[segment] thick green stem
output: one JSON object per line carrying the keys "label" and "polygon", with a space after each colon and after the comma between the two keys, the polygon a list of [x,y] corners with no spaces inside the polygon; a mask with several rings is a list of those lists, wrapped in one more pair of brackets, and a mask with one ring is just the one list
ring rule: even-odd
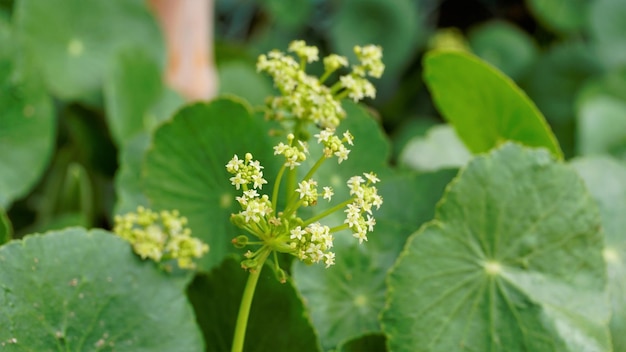
{"label": "thick green stem", "polygon": [[244,344],[247,325],[249,314],[257,283],[265,261],[270,252],[268,249],[266,252],[261,254],[257,268],[251,271],[246,284],[242,298],[236,324],[236,325],[231,352],[242,352]]}

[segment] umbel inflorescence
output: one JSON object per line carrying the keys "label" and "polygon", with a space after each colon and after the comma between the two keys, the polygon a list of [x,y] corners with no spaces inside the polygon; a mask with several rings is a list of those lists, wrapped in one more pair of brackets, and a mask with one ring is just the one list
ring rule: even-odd
{"label": "umbel inflorescence", "polygon": [[115,216],[114,233],[131,243],[134,251],[143,259],[148,258],[160,263],[166,263],[170,260],[175,260],[181,269],[195,269],[194,259],[199,258],[208,251],[209,247],[198,239],[191,236],[191,230],[186,227],[187,219],[181,216],[177,210],[156,212],[139,206],[136,212]]}
{"label": "umbel inflorescence", "polygon": [[[332,251],[335,233],[348,229],[359,242],[367,241],[367,234],[372,231],[376,222],[372,211],[380,207],[383,201],[375,185],[379,180],[375,174],[369,173],[353,176],[345,182],[351,197],[338,204],[317,212],[308,218],[301,217],[299,210],[333,200],[334,191],[331,187],[319,184],[313,175],[327,159],[335,158],[339,165],[348,158],[355,139],[349,131],[339,134],[336,129],[346,114],[341,105],[343,98],[350,98],[357,102],[366,97],[375,98],[376,90],[367,77],[380,77],[384,70],[381,48],[377,46],[354,47],[359,63],[352,66],[349,72],[339,76],[337,81],[329,87],[325,83],[335,73],[348,68],[348,58],[332,54],[323,59],[325,71],[320,78],[306,74],[306,64],[319,60],[317,47],[308,46],[302,41],[293,41],[289,47],[294,56],[275,50],[258,58],[257,69],[271,75],[281,95],[269,99],[266,117],[280,121],[286,131],[284,140],[274,147],[274,154],[285,159],[276,177],[271,194],[263,194],[263,186],[268,184],[263,172],[263,167],[249,152],[242,157],[235,155],[226,165],[226,169],[231,175],[230,182],[242,195],[235,197],[242,210],[231,216],[232,222],[248,234],[236,237],[232,242],[238,247],[254,247],[246,252],[242,267],[255,271],[273,252],[275,265],[280,279],[284,281],[284,273],[278,266],[276,252],[291,254],[307,264],[322,262],[328,267],[334,264],[336,254]],[[322,153],[309,169],[298,172],[310,155],[307,132],[312,124],[320,129],[313,137],[321,147]],[[342,212],[345,219],[343,223],[332,227],[323,224],[322,220],[334,212]],[[286,190],[280,191],[281,186],[286,186]],[[279,202],[281,193],[285,198]]]}

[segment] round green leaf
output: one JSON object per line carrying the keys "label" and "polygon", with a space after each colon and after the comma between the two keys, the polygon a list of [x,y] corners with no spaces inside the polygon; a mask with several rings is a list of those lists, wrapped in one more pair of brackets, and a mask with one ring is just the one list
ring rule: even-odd
{"label": "round green leaf", "polygon": [[541,22],[550,29],[559,33],[568,33],[581,31],[586,24],[590,4],[594,1],[586,0],[527,0],[528,5],[537,18]]}
{"label": "round green leaf", "polygon": [[410,140],[405,147],[400,155],[399,160],[400,164],[417,171],[434,171],[445,168],[457,168],[466,164],[471,158],[471,154],[457,135],[451,125],[436,125],[429,129],[426,136],[419,136]]}
{"label": "round green leaf", "polygon": [[[244,347],[244,351],[296,351],[307,352],[320,350],[316,334],[312,326],[301,299],[290,280],[282,285],[273,273],[272,268],[266,265],[262,272],[256,289],[249,316]],[[188,288],[188,296],[194,307],[198,321],[207,343],[207,351],[230,351],[239,307],[248,275],[241,267],[239,262],[233,258],[227,258],[224,262],[209,273],[198,275]]]}
{"label": "round green leaf", "polygon": [[[411,174],[384,177],[378,187],[379,193],[386,202],[374,213],[377,223],[373,233],[368,236],[369,240],[360,245],[346,232],[337,233],[333,250],[336,254],[336,264],[327,269],[320,265],[308,266],[300,262],[295,262],[293,274],[298,288],[308,303],[313,322],[319,333],[324,349],[334,348],[339,344],[368,333],[380,332],[378,317],[385,303],[385,282],[386,274],[404,245],[405,241],[409,234],[417,230],[422,223],[432,219],[436,202],[440,199],[446,185],[456,175],[455,171],[448,170],[440,172],[417,175]],[[341,212],[340,217],[346,216]]]}
{"label": "round green leaf", "polygon": [[8,207],[14,200],[27,194],[39,179],[48,163],[53,150],[56,126],[51,101],[36,77],[25,71],[17,72],[11,59],[2,57],[0,61],[0,166],[0,207]]}
{"label": "round green leaf", "polygon": [[[222,261],[227,254],[238,252],[231,243],[231,239],[240,234],[235,226],[230,223],[230,215],[239,211],[239,205],[234,199],[241,194],[229,181],[231,175],[227,173],[225,166],[235,153],[242,158],[249,151],[264,167],[265,178],[271,181],[277,173],[280,160],[273,155],[273,146],[268,135],[269,127],[263,119],[251,115],[248,107],[239,102],[229,99],[221,99],[208,103],[197,103],[179,110],[172,120],[164,124],[156,130],[151,147],[144,159],[142,179],[144,191],[154,209],[176,209],[189,219],[189,224],[194,236],[198,237],[210,246],[210,252],[199,261],[199,267],[204,270],[209,270]],[[271,192],[272,186],[271,182],[264,187],[263,191]]]}
{"label": "round green leaf", "polygon": [[108,70],[108,66],[122,48],[130,46],[143,49],[152,57],[162,62],[164,58],[164,47],[156,20],[147,7],[147,2],[142,0],[75,1],[71,0],[52,0],[46,1],[24,0],[16,3],[14,16],[17,29],[26,51],[39,67],[48,86],[55,94],[66,99],[81,97],[98,89]]}
{"label": "round green leaf", "polygon": [[608,331],[609,308],[605,293],[606,273],[602,256],[603,242],[597,208],[575,171],[553,160],[548,151],[531,149],[508,143],[488,155],[475,158],[450,185],[438,206],[435,219],[412,236],[388,277],[389,289],[387,307],[383,314],[383,329],[387,335],[390,349],[396,351],[543,351],[612,351]]}
{"label": "round green leaf", "polygon": [[557,141],[539,110],[520,88],[501,72],[472,55],[455,51],[434,51],[426,55],[424,62],[424,78],[438,108],[447,121],[453,125],[459,136],[471,151],[477,153],[488,151],[505,141],[510,140],[534,147],[545,147],[556,156],[563,157]]}
{"label": "round green leaf", "polygon": [[626,225],[626,167],[613,159],[606,157],[597,157],[593,158],[584,158],[575,160],[572,165],[583,179],[599,207],[605,239],[604,258],[608,269],[609,288],[612,304],[612,312],[610,326],[614,351],[626,351],[626,307],[626,236],[624,232]]}
{"label": "round green leaf", "polygon": [[470,46],[475,54],[501,70],[505,74],[515,80],[519,79],[526,71],[530,65],[535,59],[538,53],[537,47],[532,38],[528,34],[517,27],[507,22],[496,20],[481,25],[470,32],[468,38]]}
{"label": "round green leaf", "polygon": [[41,351],[64,350],[72,351],[103,350],[130,351],[203,351],[203,342],[191,308],[183,292],[186,281],[158,270],[152,263],[142,261],[134,255],[125,241],[107,232],[97,230],[89,232],[79,227],[29,237],[0,247],[0,326],[0,346],[6,351]]}
{"label": "round green leaf", "polygon": [[592,44],[605,63],[610,67],[623,67],[626,62],[626,21],[623,20],[626,18],[626,2],[619,0],[596,0],[591,2],[590,6],[589,23],[590,35],[593,40]]}
{"label": "round green leaf", "polygon": [[12,235],[12,226],[10,221],[7,215],[4,210],[0,207],[0,245],[1,245],[7,242],[11,239]]}

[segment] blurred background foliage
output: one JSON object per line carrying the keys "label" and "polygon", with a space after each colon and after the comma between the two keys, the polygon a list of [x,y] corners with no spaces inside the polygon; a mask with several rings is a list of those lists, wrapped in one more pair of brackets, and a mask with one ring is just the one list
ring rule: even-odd
{"label": "blurred background foliage", "polygon": [[[504,72],[528,94],[551,124],[567,159],[578,155],[609,154],[624,159],[626,151],[626,0],[215,0],[215,57],[221,94],[236,94],[259,108],[273,91],[270,79],[255,72],[256,56],[276,48],[284,50],[290,41],[300,38],[320,47],[322,55],[335,52],[351,57],[353,45],[373,43],[384,47],[385,75],[376,82],[378,97],[368,102],[392,142],[394,163],[401,168],[427,171],[464,164],[470,155],[437,112],[422,79],[422,55],[433,47],[453,47],[472,52]],[[135,203],[142,195],[135,192],[141,154],[149,146],[149,133],[184,103],[182,98],[163,84],[164,44],[158,25],[145,0],[82,1],[56,0],[0,0],[0,192],[0,217],[6,210],[16,239],[29,232],[74,225],[110,227],[112,215]],[[312,65],[312,71],[321,71],[321,65]]]}

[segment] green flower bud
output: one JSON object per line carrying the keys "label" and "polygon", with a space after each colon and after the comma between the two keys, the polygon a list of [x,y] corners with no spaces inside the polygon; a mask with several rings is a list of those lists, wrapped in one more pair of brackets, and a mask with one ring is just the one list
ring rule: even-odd
{"label": "green flower bud", "polygon": [[235,247],[240,249],[245,247],[248,243],[248,237],[244,235],[240,235],[233,239],[232,242]]}

